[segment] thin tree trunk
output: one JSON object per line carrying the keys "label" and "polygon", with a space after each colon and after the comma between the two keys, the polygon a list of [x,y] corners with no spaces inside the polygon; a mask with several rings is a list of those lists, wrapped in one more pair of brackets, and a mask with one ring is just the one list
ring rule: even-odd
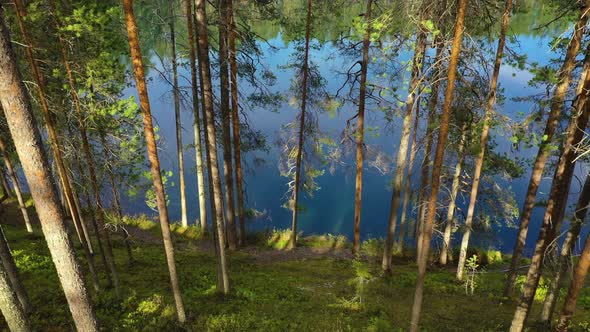
{"label": "thin tree trunk", "polygon": [[[402,213],[400,217],[400,231],[398,237],[398,248],[403,255],[404,253],[405,239],[407,231],[407,212],[411,194],[411,185],[415,158],[418,151],[417,133],[419,129],[421,89],[418,89],[413,130],[412,135],[412,141],[410,149],[410,153],[409,162],[407,168],[407,180],[404,184],[404,193],[402,207]],[[421,61],[424,64],[424,55]]]}
{"label": "thin tree trunk", "polygon": [[2,262],[3,268],[18,299],[24,312],[28,313],[32,312],[32,306],[29,300],[29,297],[27,292],[20,280],[19,273],[17,268],[4,232],[2,226],[0,226],[0,258]]}
{"label": "thin tree trunk", "polygon": [[113,166],[111,163],[110,153],[107,141],[105,135],[104,131],[100,131],[100,136],[102,148],[107,165],[105,166],[113,195],[113,202],[114,208],[120,227],[121,231],[123,235],[127,253],[128,259],[128,265],[132,266],[135,261],[133,254],[128,232],[124,229],[123,214],[120,202],[120,197],[115,177],[113,170]]}
{"label": "thin tree trunk", "polygon": [[180,102],[178,80],[178,67],[176,51],[175,28],[174,19],[175,21],[174,9],[172,5],[171,10],[172,15],[169,23],[170,29],[172,53],[173,85],[173,93],[175,117],[177,153],[180,197],[181,209],[181,225],[187,228],[188,224],[185,179],[184,172],[184,162],[182,138],[181,116],[180,111]]}
{"label": "thin tree trunk", "polygon": [[226,0],[227,10],[229,18],[229,57],[231,85],[231,100],[233,140],[235,171],[235,177],[237,197],[237,209],[240,232],[239,239],[240,246],[246,246],[246,230],[244,206],[243,175],[241,157],[241,149],[240,126],[238,97],[238,83],[236,55],[236,26],[233,8],[233,0]]}
{"label": "thin tree trunk", "polygon": [[61,185],[67,206],[70,211],[73,222],[79,225],[81,213],[75,207],[71,184],[70,184],[65,165],[62,157],[62,153],[60,148],[61,144],[57,134],[54,121],[50,112],[48,103],[46,98],[45,91],[44,78],[36,63],[33,51],[35,47],[24,23],[24,18],[26,15],[26,10],[22,0],[15,0],[17,22],[26,44],[25,51],[33,76],[37,89],[42,112],[55,162],[60,180]]}
{"label": "thin tree trunk", "polygon": [[0,152],[2,155],[4,162],[4,164],[11,178],[20,209],[23,216],[24,221],[26,228],[29,233],[33,233],[33,230],[28,213],[22,194],[17,176],[7,151],[7,146],[0,135]]}
{"label": "thin tree trunk", "polygon": [[464,125],[462,129],[462,134],[460,139],[457,153],[458,159],[455,168],[449,200],[450,200],[449,205],[447,210],[446,223],[443,236],[443,245],[439,261],[441,265],[446,265],[449,257],[453,257],[450,251],[450,244],[455,213],[457,196],[460,188],[460,177],[465,156],[465,149],[467,130],[467,125]]}
{"label": "thin tree trunk", "polygon": [[480,150],[476,160],[468,210],[465,222],[465,231],[463,235],[460,251],[457,271],[456,276],[457,280],[462,280],[467,251],[478,192],[480,179],[483,166],[489,133],[489,127],[495,104],[498,79],[501,66],[505,43],[506,35],[509,23],[512,6],[512,0],[506,0],[505,9],[503,16],[502,22],[494,66],[492,77],[490,84],[490,91],[488,95],[487,104],[480,141]]}
{"label": "thin tree trunk", "polygon": [[572,70],[575,68],[575,61],[580,49],[582,39],[588,19],[590,4],[590,0],[585,0],[580,9],[580,16],[574,27],[573,34],[569,43],[564,61],[558,73],[558,83],[555,88],[553,97],[551,104],[546,126],[543,136],[543,140],[539,147],[535,162],[533,166],[530,180],[526,195],[514,249],[508,275],[507,282],[504,293],[506,297],[513,295],[517,274],[517,268],[521,258],[527,235],[531,216],[535,205],[536,195],[543,173],[545,164],[551,152],[550,148],[553,142],[553,138],[563,107],[564,102],[570,82]]}
{"label": "thin tree trunk", "polygon": [[298,138],[298,142],[296,160],[295,177],[294,181],[293,196],[291,236],[289,244],[289,248],[292,249],[296,247],[297,233],[297,225],[299,209],[298,205],[301,176],[302,159],[305,130],[305,121],[307,101],[309,66],[309,49],[311,33],[312,5],[312,0],[307,0],[307,6],[306,27],[304,56],[302,72],[301,103],[301,109]]}
{"label": "thin tree trunk", "polygon": [[569,261],[582,227],[590,202],[590,175],[587,175],[582,191],[578,199],[574,215],[574,219],[570,222],[569,230],[563,243],[559,258],[559,265],[557,274],[550,284],[545,299],[541,315],[541,320],[546,326],[550,326],[562,283],[567,273],[569,266]]}
{"label": "thin tree trunk", "polygon": [[3,192],[5,197],[12,198],[14,197],[14,195],[7,180],[5,172],[3,168],[0,168],[0,181],[2,186]]}
{"label": "thin tree trunk", "polygon": [[46,241],[76,326],[79,331],[98,331],[98,326],[88,294],[83,281],[83,277],[66,229],[64,215],[58,200],[58,195],[55,185],[52,181],[48,160],[43,150],[43,145],[21,75],[18,69],[15,54],[11,47],[11,40],[4,21],[2,10],[0,10],[0,99],[19,158],[32,195]]}
{"label": "thin tree trunk", "polygon": [[[590,266],[590,234],[587,238],[577,266],[576,266],[573,277],[569,287],[568,291],[556,330],[559,331],[567,331],[576,306],[577,299],[581,290],[584,286],[584,282]],[[581,206],[581,208],[576,210],[576,218],[582,215],[582,219],[575,220],[583,220],[590,204],[590,175],[586,179],[582,195],[580,197],[577,208]]]}
{"label": "thin tree trunk", "polygon": [[413,332],[418,331],[421,312],[425,278],[431,239],[434,225],[434,221],[436,214],[436,206],[440,184],[441,171],[448,133],[451,108],[455,83],[457,65],[459,57],[464,27],[464,21],[467,4],[467,0],[458,0],[457,7],[457,18],[447,77],[447,84],[440,122],[439,135],[432,171],[431,185],[431,189],[429,197],[427,216],[422,227],[424,231],[420,254],[420,261],[418,265],[418,274],[412,314],[410,330]]}
{"label": "thin tree trunk", "polygon": [[223,202],[220,176],[218,167],[215,124],[214,120],[213,105],[209,53],[208,55],[209,48],[207,31],[206,5],[205,0],[195,0],[196,25],[198,33],[197,35],[199,58],[199,64],[202,80],[202,85],[204,108],[204,114],[206,114],[206,134],[208,138],[207,147],[209,159],[209,173],[212,180],[214,209],[215,216],[214,229],[216,235],[218,263],[218,289],[224,294],[229,293],[229,276],[225,245],[225,238],[223,214]]}
{"label": "thin tree trunk", "polygon": [[359,103],[356,138],[356,173],[354,217],[354,234],[353,247],[352,251],[354,255],[358,255],[360,251],[360,234],[361,212],[362,190],[362,175],[364,156],[363,158],[364,146],[364,124],[366,97],[366,85],[369,60],[370,36],[372,28],[371,15],[372,0],[367,0],[364,18],[367,25],[363,40],[363,46],[361,68],[361,73],[359,97]]}
{"label": "thin tree trunk", "polygon": [[[116,268],[108,231],[104,224],[104,214],[103,207],[100,195],[100,191],[94,165],[94,158],[88,140],[85,123],[83,119],[84,115],[81,109],[80,104],[76,90],[76,83],[70,65],[68,51],[62,36],[60,33],[58,37],[63,62],[68,80],[68,87],[77,117],[78,121],[78,128],[82,143],[82,149],[87,163],[87,167],[89,171],[91,183],[94,194],[98,217],[99,235],[101,238],[104,248],[107,266],[111,274],[117,296],[120,296],[121,292],[118,273]],[[49,4],[53,13],[54,21],[56,26],[56,30],[59,31],[61,25],[57,16],[57,12],[53,0],[49,0]]]}
{"label": "thin tree trunk", "polygon": [[193,105],[193,112],[194,120],[193,124],[194,132],[194,141],[196,157],[196,164],[197,178],[200,221],[200,225],[203,230],[206,230],[207,223],[206,199],[203,160],[203,153],[201,137],[201,125],[199,113],[199,92],[197,84],[197,69],[196,65],[195,36],[193,14],[192,4],[193,0],[186,0],[186,5],[187,25],[189,45],[191,76],[192,97]]}
{"label": "thin tree trunk", "polygon": [[429,172],[431,164],[431,160],[432,148],[434,140],[434,129],[438,104],[438,99],[440,84],[439,75],[441,74],[440,65],[443,56],[444,42],[438,35],[435,41],[437,45],[434,61],[434,72],[432,76],[432,89],[428,105],[428,113],[426,131],[424,136],[425,142],[424,159],[421,166],[420,187],[418,202],[418,212],[415,226],[416,250],[416,262],[419,263],[422,244],[423,234],[422,224],[426,210],[426,204],[427,189],[429,185]]}
{"label": "thin tree trunk", "polygon": [[230,102],[230,85],[228,73],[228,59],[229,55],[228,48],[228,30],[229,24],[226,0],[218,0],[220,17],[219,26],[219,53],[221,90],[220,97],[220,105],[222,120],[221,126],[222,132],[223,154],[223,166],[225,189],[227,232],[227,238],[230,250],[235,250],[238,242],[236,234],[235,215],[235,204],[233,182],[232,151],[231,128],[232,123],[231,119]]}
{"label": "thin tree trunk", "polygon": [[133,10],[133,0],[123,0],[123,6],[125,14],[125,19],[135,79],[138,92],[143,119],[144,131],[148,153],[148,158],[150,162],[150,167],[157,203],[166,259],[170,277],[172,291],[174,296],[178,321],[183,324],[186,320],[186,317],[176,269],[173,245],[170,228],[164,188],[162,180],[154,130],[153,125],[149,99],[139,41],[137,26]]}
{"label": "thin tree trunk", "polygon": [[[81,243],[85,243],[88,247],[89,253],[94,256],[94,251],[92,246],[92,242],[87,227],[82,206],[81,206],[78,192],[77,192],[75,187],[73,186],[72,188],[74,203],[76,207],[76,210],[80,212],[80,222],[81,230],[83,234],[84,238],[84,241],[81,240]],[[76,223],[73,224],[76,225]]]}
{"label": "thin tree trunk", "polygon": [[[586,71],[582,78],[584,82],[582,89],[583,93],[576,96],[561,152],[551,187],[547,205],[538,239],[528,271],[521,298],[519,299],[510,330],[514,332],[522,331],[530,310],[543,268],[542,264],[548,245],[555,240],[556,232],[560,230],[572,179],[575,167],[576,147],[582,139],[590,116],[590,104],[587,100],[590,94],[590,72]],[[590,44],[586,54],[584,67],[590,70]]]}
{"label": "thin tree trunk", "polygon": [[24,331],[31,331],[30,323],[27,314],[31,308],[29,303],[27,294],[19,279],[14,261],[9,249],[1,225],[0,228],[0,256],[2,260],[2,264],[0,264],[0,309],[11,332]]}
{"label": "thin tree trunk", "polygon": [[385,273],[391,273],[393,242],[399,209],[401,192],[408,180],[404,176],[404,172],[406,168],[407,162],[409,140],[412,127],[412,113],[414,108],[416,93],[419,88],[422,69],[422,61],[426,46],[426,34],[419,25],[417,35],[416,46],[412,62],[412,66],[411,79],[408,88],[408,94],[405,105],[405,111],[397,157],[396,172],[393,183],[393,191],[390,204],[389,223],[382,262],[382,268]]}

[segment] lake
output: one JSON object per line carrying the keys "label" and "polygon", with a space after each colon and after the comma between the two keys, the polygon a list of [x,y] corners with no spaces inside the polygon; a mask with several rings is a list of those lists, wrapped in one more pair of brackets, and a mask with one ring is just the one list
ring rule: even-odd
{"label": "lake", "polygon": [[[255,107],[244,102],[245,115],[252,128],[261,131],[266,137],[268,151],[249,152],[244,156],[246,207],[264,212],[263,217],[248,221],[247,229],[290,228],[291,212],[283,207],[288,179],[280,175],[278,164],[280,149],[275,144],[280,128],[294,119],[299,110],[286,101],[274,107]],[[300,215],[298,228],[306,234],[319,233],[343,234],[351,238],[353,227],[355,181],[352,158],[345,158],[344,163],[331,172],[327,169],[317,180],[320,189],[312,196],[302,195],[300,203],[305,209]],[[511,32],[515,38],[507,46],[518,53],[528,55],[527,63],[547,64],[554,58],[558,58],[551,44],[554,37],[564,34],[568,37],[570,26],[567,22],[559,22],[543,30],[535,30],[538,26],[550,20],[552,11],[546,8],[546,1],[526,1],[521,10],[512,17]],[[153,115],[160,130],[160,158],[163,168],[175,172],[171,181],[177,184],[177,169],[174,112],[170,85],[158,74],[165,69],[155,52],[164,57],[165,67],[168,60],[165,43],[168,35],[160,34],[161,39],[152,46],[151,63],[158,70],[149,70],[149,90]],[[261,51],[258,68],[273,71],[277,81],[269,90],[291,96],[289,91],[295,71],[285,68],[297,45],[289,26],[253,18],[248,24],[260,37],[256,43]],[[325,90],[333,94],[341,87],[346,78],[341,74],[361,56],[342,56],[335,40],[343,27],[351,26],[353,18],[348,15],[355,10],[354,6],[334,15],[334,21],[323,22],[314,32],[314,38],[310,59],[317,64],[326,82]],[[391,184],[395,167],[394,163],[386,174],[366,165],[364,172],[361,225],[362,239],[385,236],[391,199]],[[522,119],[521,112],[529,114],[536,105],[512,99],[545,92],[545,88],[532,87],[527,83],[533,75],[526,70],[521,70],[504,63],[500,76],[500,86],[504,91],[505,102],[497,107],[497,112],[515,121]],[[393,123],[387,123],[380,107],[369,103],[366,126],[371,128],[366,135],[367,144],[395,161],[401,128],[401,117],[395,117]],[[198,203],[193,143],[192,110],[183,107],[182,117],[189,220],[193,223],[198,217]],[[493,224],[490,232],[476,231],[473,236],[475,243],[492,246],[503,251],[510,251],[514,245],[516,229],[503,222]],[[345,127],[346,120],[355,114],[355,105],[346,101],[335,114],[318,113],[319,125],[323,133],[336,139]],[[497,177],[493,179],[503,193],[513,197],[520,209],[529,180],[531,160],[527,160],[525,174],[519,178],[509,180]],[[534,158],[537,149],[513,149],[509,134],[502,131],[495,131],[496,150],[515,157]],[[544,211],[543,207],[537,207],[534,213],[527,242],[527,251],[534,246]],[[180,220],[180,207],[178,185],[166,188],[170,198],[169,211],[172,220]],[[133,214],[144,213],[154,215],[141,198],[133,200],[124,198],[125,213]],[[575,203],[580,189],[581,176],[587,173],[588,167],[579,162],[575,172],[579,176],[572,184],[570,202]],[[462,193],[458,199],[458,222],[463,222],[468,194]],[[416,193],[419,183],[419,168],[424,154],[419,151],[411,189]],[[537,200],[542,200],[549,192],[551,172],[545,175]],[[180,66],[180,84],[185,88],[190,86],[190,75],[187,66]],[[369,81],[381,81],[380,72],[371,64]],[[286,11],[301,5],[299,0],[280,2]],[[240,86],[242,96],[247,96],[253,88],[242,79]],[[406,61],[411,58],[412,52],[406,49],[400,52],[398,61]],[[455,157],[452,152],[446,152],[447,166],[454,167]],[[403,77],[390,83],[404,90]],[[495,51],[496,40],[486,40],[486,44]],[[137,94],[132,85],[125,92],[126,96]],[[421,121],[419,136],[425,131],[425,116]],[[461,232],[456,232],[453,237],[454,241],[460,240]],[[182,62],[186,64],[186,54],[181,52]],[[412,209],[410,218],[414,220],[416,211]],[[466,43],[471,38],[480,38],[476,36],[466,36]],[[473,173],[468,166],[465,175]],[[179,32],[185,26],[179,22]],[[506,222],[517,223],[518,218]],[[485,57],[494,57],[492,52]],[[214,94],[219,91],[216,84]],[[470,156],[468,164],[474,160]]]}

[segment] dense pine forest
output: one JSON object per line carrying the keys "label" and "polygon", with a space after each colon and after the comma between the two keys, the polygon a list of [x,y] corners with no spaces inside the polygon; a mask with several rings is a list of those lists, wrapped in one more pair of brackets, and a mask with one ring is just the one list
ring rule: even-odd
{"label": "dense pine forest", "polygon": [[1,329],[18,331],[590,331],[590,227],[586,221],[590,198],[590,0],[93,0],[0,0],[0,291]]}

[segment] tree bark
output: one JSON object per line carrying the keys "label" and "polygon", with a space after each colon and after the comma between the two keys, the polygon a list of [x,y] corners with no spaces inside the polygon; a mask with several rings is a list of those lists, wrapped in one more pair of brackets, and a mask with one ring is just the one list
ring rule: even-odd
{"label": "tree bark", "polygon": [[307,3],[306,30],[305,37],[304,56],[302,72],[301,103],[301,112],[299,118],[299,127],[295,174],[293,193],[292,220],[291,233],[289,245],[289,248],[292,249],[296,247],[297,234],[297,225],[299,209],[298,204],[302,162],[302,158],[305,132],[305,121],[307,101],[309,68],[309,49],[311,33],[312,5],[312,0],[308,0]]}
{"label": "tree bark", "polygon": [[180,108],[180,102],[178,80],[178,68],[176,49],[175,30],[175,26],[174,22],[175,18],[174,13],[174,5],[171,5],[171,16],[169,25],[170,29],[172,56],[173,82],[173,92],[175,121],[176,137],[179,185],[180,194],[181,214],[181,225],[187,228],[188,224],[185,179],[184,172],[184,160],[182,138],[182,132]]}
{"label": "tree bark", "polygon": [[139,41],[137,26],[133,10],[133,0],[123,0],[123,5],[133,68],[137,88],[140,101],[140,106],[143,118],[144,132],[150,165],[151,174],[153,182],[163,239],[164,249],[170,277],[172,291],[174,296],[178,321],[182,324],[186,321],[186,317],[176,269],[173,244],[170,228],[164,188],[162,180],[154,130],[147,87]]}
{"label": "tree bark", "polygon": [[210,67],[209,53],[209,47],[207,31],[206,5],[205,0],[195,0],[195,6],[198,48],[199,56],[199,64],[202,81],[202,97],[204,105],[204,114],[206,114],[206,134],[208,138],[207,146],[209,170],[213,192],[213,208],[215,216],[214,227],[214,231],[216,235],[216,242],[218,261],[218,289],[224,294],[229,293],[229,280],[228,263],[226,255],[223,210],[223,202],[220,176],[218,166],[216,140],[216,132],[213,109],[213,100]]}
{"label": "tree bark", "polygon": [[[118,273],[115,264],[110,238],[104,222],[104,214],[102,202],[100,195],[100,191],[96,174],[93,154],[88,139],[84,117],[76,90],[76,83],[70,66],[68,51],[62,36],[58,32],[58,38],[62,57],[62,61],[65,67],[69,90],[78,121],[78,128],[82,143],[82,148],[87,164],[95,200],[98,219],[97,219],[99,230],[98,234],[101,238],[104,249],[107,266],[110,272],[117,296],[121,295]],[[57,12],[53,0],[49,0],[49,4],[53,13],[54,21],[56,26],[56,30],[59,31],[61,24],[57,16]]]}
{"label": "tree bark", "polygon": [[[542,265],[548,245],[553,242],[561,226],[571,183],[575,167],[576,147],[581,141],[590,116],[590,103],[587,99],[590,95],[590,72],[586,71],[582,79],[584,83],[581,94],[576,95],[570,120],[565,135],[565,141],[562,146],[561,153],[554,176],[542,225],[529,268],[521,297],[518,303],[511,326],[511,332],[522,331],[530,310],[541,275],[543,266]],[[585,55],[584,67],[590,70],[590,44]]]}
{"label": "tree bark", "polygon": [[[569,287],[568,291],[556,330],[559,331],[567,331],[576,306],[577,299],[584,284],[590,264],[590,234],[587,238],[577,266],[576,266],[573,277]],[[582,193],[579,199],[576,211],[576,218],[575,222],[583,220],[590,204],[590,174],[586,179]],[[581,219],[577,219],[579,217],[583,217]]]}
{"label": "tree bark", "polygon": [[76,208],[72,191],[72,187],[68,178],[65,164],[63,160],[62,153],[60,148],[62,145],[57,134],[54,121],[50,112],[48,103],[46,97],[44,84],[45,80],[35,60],[33,51],[35,47],[26,27],[24,23],[24,18],[26,15],[26,10],[22,0],[15,0],[16,12],[17,21],[22,35],[26,44],[25,51],[36,85],[43,117],[48,134],[50,143],[58,173],[68,209],[70,210],[72,219],[75,224],[79,225],[81,214]]}
{"label": "tree bark", "polygon": [[431,185],[431,189],[429,197],[427,216],[422,227],[424,231],[420,254],[420,260],[418,266],[418,274],[413,306],[410,330],[414,332],[418,330],[422,305],[425,278],[431,239],[434,225],[434,221],[436,214],[436,206],[440,184],[441,171],[448,133],[451,108],[455,83],[457,65],[459,57],[464,27],[464,21],[467,4],[467,0],[458,0],[457,7],[457,17],[447,77],[447,85],[445,93],[445,98],[442,110],[439,132],[439,136],[432,170]]}
{"label": "tree bark", "polygon": [[582,227],[590,202],[590,176],[587,175],[582,191],[578,199],[573,219],[570,224],[569,229],[560,252],[557,274],[550,284],[546,295],[541,315],[541,320],[546,326],[550,327],[552,318],[563,281],[567,273],[569,266],[569,261]]}
{"label": "tree bark", "polygon": [[9,327],[10,331],[14,332],[21,331],[31,331],[30,323],[27,314],[31,309],[27,294],[23,286],[18,277],[16,267],[1,226],[0,227],[0,257],[2,260],[2,264],[0,264],[0,309]]}
{"label": "tree bark", "polygon": [[19,301],[24,312],[28,313],[32,312],[32,306],[29,300],[29,297],[27,292],[20,280],[19,273],[17,268],[4,232],[2,226],[0,226],[0,258],[2,262],[3,268],[14,291]]}
{"label": "tree bark", "polygon": [[20,187],[19,181],[7,151],[7,145],[0,135],[0,151],[6,168],[12,181],[15,192],[18,202],[23,218],[27,231],[32,234],[33,230],[25,203],[22,194]]}
{"label": "tree bark", "polygon": [[465,224],[466,229],[463,235],[460,252],[456,277],[458,280],[462,280],[467,251],[478,192],[480,179],[483,166],[489,133],[489,127],[495,104],[498,79],[501,66],[505,43],[506,35],[509,23],[512,6],[512,0],[506,0],[505,8],[503,16],[493,72],[490,84],[490,91],[488,95],[486,110],[484,118],[482,131],[480,141],[480,150],[475,163],[475,167],[468,209]]}
{"label": "tree bark", "polygon": [[5,172],[3,168],[0,168],[0,183],[2,187],[3,193],[5,197],[12,198],[14,197],[14,195],[7,180]]}
{"label": "tree bark", "polygon": [[402,188],[405,188],[405,182],[409,181],[404,176],[404,172],[406,168],[407,162],[409,140],[412,127],[412,113],[414,108],[416,93],[419,88],[422,69],[422,61],[426,46],[426,34],[419,25],[417,35],[416,46],[412,62],[412,66],[411,79],[408,88],[408,95],[406,99],[402,129],[398,151],[396,167],[396,172],[393,183],[393,189],[389,217],[389,225],[383,253],[382,268],[384,272],[390,274],[391,272],[393,242],[399,209]]}
{"label": "tree bark", "polygon": [[185,0],[186,2],[187,28],[188,32],[189,48],[191,75],[192,100],[193,104],[193,112],[194,120],[193,124],[194,132],[194,141],[196,157],[196,164],[199,206],[200,220],[200,225],[203,230],[206,230],[207,224],[206,198],[203,162],[203,153],[201,133],[201,122],[199,114],[199,90],[197,84],[197,69],[196,65],[195,36],[192,4],[193,0]]}
{"label": "tree bark", "polygon": [[238,83],[236,55],[236,26],[233,8],[233,0],[226,0],[227,8],[229,19],[229,57],[231,85],[231,100],[232,120],[233,140],[235,171],[235,177],[237,197],[237,209],[240,232],[239,241],[240,246],[244,246],[247,244],[246,235],[246,224],[244,210],[243,172],[242,170],[241,153],[240,122],[239,116],[238,89]]}
{"label": "tree bark", "polygon": [[48,161],[42,147],[42,142],[22,78],[17,66],[14,52],[11,46],[10,37],[0,10],[0,99],[21,164],[31,192],[47,244],[77,329],[81,331],[98,331],[98,326],[75,254],[66,230],[64,216],[58,201],[58,195],[55,185],[52,181]]}
{"label": "tree bark", "polygon": [[[412,135],[412,141],[410,149],[410,155],[407,170],[407,180],[404,185],[404,193],[402,207],[402,213],[400,217],[400,231],[398,237],[398,249],[404,254],[405,239],[407,231],[407,212],[411,194],[411,186],[414,164],[418,150],[417,133],[419,129],[420,113],[420,99],[421,89],[418,89],[414,123]],[[421,62],[424,63],[424,55]]]}
{"label": "tree bark", "polygon": [[220,97],[220,104],[222,123],[221,122],[223,153],[223,171],[225,187],[225,203],[227,227],[227,239],[230,251],[237,249],[237,241],[235,219],[235,204],[233,182],[232,151],[231,128],[230,97],[228,69],[228,28],[229,24],[226,0],[219,0],[218,4],[220,16],[219,27],[219,47],[220,81],[221,86]]}
{"label": "tree bark", "polygon": [[440,65],[443,56],[444,42],[438,35],[435,41],[437,45],[434,61],[434,71],[432,75],[432,89],[428,104],[428,113],[426,131],[424,137],[425,141],[424,158],[421,168],[420,183],[420,188],[418,202],[418,212],[415,226],[416,250],[416,262],[419,263],[422,244],[423,234],[422,226],[426,210],[426,203],[427,189],[429,185],[429,172],[431,165],[431,160],[432,148],[434,140],[434,129],[438,104],[440,82],[439,75],[441,74]]}
{"label": "tree bark", "polygon": [[536,195],[543,173],[545,164],[550,154],[550,148],[559,119],[570,82],[572,70],[575,68],[575,61],[581,46],[582,39],[588,19],[590,4],[590,0],[584,0],[583,4],[580,9],[580,16],[575,25],[572,37],[568,46],[566,55],[563,63],[559,71],[558,82],[555,88],[545,129],[542,142],[539,147],[532,171],[530,180],[526,195],[514,249],[513,252],[506,285],[504,292],[504,296],[508,297],[513,295],[517,274],[517,268],[521,258],[527,235],[531,216],[535,205]]}
{"label": "tree bark", "polygon": [[107,140],[103,131],[101,131],[100,134],[101,143],[104,156],[106,163],[105,167],[109,180],[113,196],[113,203],[115,212],[119,223],[119,227],[124,238],[128,259],[128,265],[132,266],[135,261],[133,254],[132,247],[129,239],[129,235],[124,226],[123,218],[123,214],[120,202],[120,197],[116,179],[113,170],[113,166],[111,162],[110,154],[108,145]]}
{"label": "tree bark", "polygon": [[361,73],[359,97],[359,102],[356,138],[356,173],[354,217],[354,236],[352,253],[357,256],[360,251],[360,232],[361,212],[362,190],[362,179],[363,163],[364,159],[363,155],[364,149],[364,124],[366,97],[366,85],[369,60],[370,36],[372,28],[371,15],[372,0],[367,0],[366,7],[366,11],[364,17],[367,25],[363,40],[363,44],[361,68]]}
{"label": "tree bark", "polygon": [[465,156],[465,149],[467,130],[467,125],[463,125],[462,132],[457,153],[458,159],[455,168],[449,200],[449,205],[447,210],[446,223],[443,238],[443,245],[439,261],[440,265],[446,265],[449,257],[452,259],[452,254],[450,251],[450,244],[452,232],[452,228],[455,220],[454,220],[456,205],[456,200],[460,187],[460,177]]}

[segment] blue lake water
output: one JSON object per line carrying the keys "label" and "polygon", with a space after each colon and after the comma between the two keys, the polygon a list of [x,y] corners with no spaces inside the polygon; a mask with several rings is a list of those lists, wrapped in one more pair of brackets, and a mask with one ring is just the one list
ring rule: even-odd
{"label": "blue lake water", "polygon": [[[291,222],[291,212],[283,207],[288,179],[280,176],[277,163],[279,150],[274,144],[280,127],[293,120],[298,112],[296,108],[284,102],[276,113],[266,109],[246,107],[246,115],[251,126],[265,133],[270,151],[249,152],[245,157],[245,174],[246,206],[264,212],[264,217],[249,221],[247,229],[288,228]],[[350,161],[331,174],[328,170],[316,180],[321,188],[311,197],[303,195],[300,202],[306,209],[300,214],[299,229],[306,234],[317,233],[343,234],[351,238],[353,227],[354,203],[354,164]],[[362,239],[385,236],[390,206],[392,173],[383,174],[367,165],[364,171],[361,226]],[[173,171],[175,175],[171,180],[178,185],[177,170],[174,112],[170,86],[159,77],[157,71],[151,70],[149,88],[153,115],[161,133],[160,158],[164,169]],[[528,103],[514,101],[510,98],[526,96],[545,91],[528,85],[531,74],[506,65],[501,68],[500,85],[504,90],[506,101],[497,107],[498,113],[518,121],[518,112],[530,113],[534,106]],[[270,90],[287,94],[294,74],[292,70],[282,68],[295,51],[295,43],[285,43],[280,31],[276,36],[258,45],[263,52],[261,62],[277,76],[277,82]],[[401,127],[401,119],[397,117],[395,123],[387,124],[380,109],[369,103],[367,126],[377,129],[378,135],[367,133],[366,138],[368,144],[395,160]],[[326,89],[333,94],[343,83],[345,78],[339,74],[359,58],[338,57],[336,46],[331,43],[325,43],[320,47],[311,51],[310,57],[318,66],[327,83]],[[194,148],[187,146],[193,143],[192,111],[184,108],[182,114],[184,154],[185,160],[189,220],[194,221],[198,216],[198,205],[194,155]],[[553,35],[541,36],[524,33],[516,36],[518,42],[508,45],[518,52],[527,54],[529,62],[547,63],[556,56],[550,45]],[[510,251],[514,243],[515,229],[500,225],[493,225],[491,233],[475,232],[474,241],[506,251]],[[320,129],[335,138],[339,136],[345,125],[346,120],[356,113],[354,105],[344,104],[334,116],[319,114]],[[500,190],[515,197],[521,209],[530,173],[529,162],[526,173],[520,178],[511,180],[496,179]],[[536,149],[513,150],[508,138],[497,132],[493,134],[498,144],[497,151],[503,151],[514,156],[534,157]],[[166,188],[170,199],[169,212],[172,220],[180,220],[180,207],[178,186]],[[124,204],[125,212],[133,214],[144,213],[154,215],[141,198],[134,200],[126,198]],[[531,249],[537,236],[543,213],[543,208],[536,208],[529,233],[526,250]],[[417,158],[411,190],[416,191],[419,183],[419,166],[423,157],[421,150]],[[539,201],[549,192],[550,174],[546,174],[538,195]],[[573,181],[570,199],[575,204],[582,179]],[[188,69],[182,67],[180,85],[186,87],[190,86]],[[587,166],[579,163],[575,171],[580,177],[588,171]],[[465,208],[468,200],[468,195],[464,194],[458,200],[459,208]],[[248,94],[248,86],[244,81],[240,87],[244,95]],[[455,158],[451,151],[446,157],[452,167]],[[126,96],[136,94],[135,88],[131,87],[126,90]],[[404,51],[399,58],[408,59],[412,54]],[[252,162],[257,157],[267,161],[262,164]],[[425,124],[423,119],[420,126],[420,134],[424,131]],[[378,80],[375,74],[371,72],[369,80]],[[162,69],[155,56],[152,63]],[[460,239],[461,233],[454,234],[454,240]],[[411,211],[410,219],[415,218],[415,210]],[[459,211],[459,222],[464,221]],[[396,165],[390,165],[393,172]]]}

